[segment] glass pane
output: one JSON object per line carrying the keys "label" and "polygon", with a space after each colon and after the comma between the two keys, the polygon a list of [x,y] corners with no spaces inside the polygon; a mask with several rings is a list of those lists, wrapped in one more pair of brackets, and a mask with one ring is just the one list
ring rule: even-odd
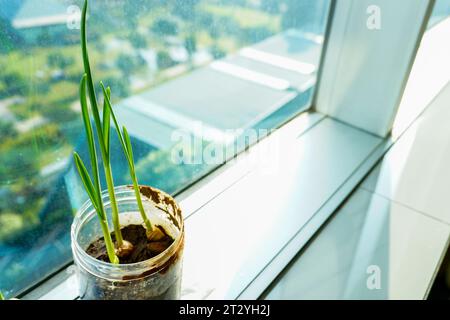
{"label": "glass pane", "polygon": [[429,28],[446,18],[450,15],[450,1],[446,0],[436,0],[433,10],[428,23],[428,28]]}
{"label": "glass pane", "polygon": [[[131,135],[140,183],[152,185],[175,194],[225,161],[225,155],[206,162],[204,154],[205,147],[218,146],[228,157],[244,147],[236,142],[245,129],[273,129],[309,107],[314,87],[329,8],[329,0],[145,0],[91,1],[88,23],[89,46],[94,79],[111,86],[114,107],[122,124],[126,125]],[[78,86],[82,71],[79,37],[79,16],[82,0],[0,0],[0,191],[0,287],[11,297],[71,261],[69,230],[74,213],[87,198],[72,162],[72,151],[77,150],[85,160],[87,153],[78,100]],[[112,163],[116,185],[130,183],[127,174],[128,170],[114,131],[112,131]]]}

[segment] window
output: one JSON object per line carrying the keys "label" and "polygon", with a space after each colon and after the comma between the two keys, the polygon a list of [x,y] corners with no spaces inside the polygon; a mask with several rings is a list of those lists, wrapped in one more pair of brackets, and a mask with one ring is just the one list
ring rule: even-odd
{"label": "window", "polygon": [[[189,137],[201,138],[201,147],[209,145],[234,146],[240,129],[259,128],[272,129],[309,107],[313,92],[329,9],[330,0],[174,0],[170,1],[152,0],[120,1],[91,1],[88,37],[94,79],[111,86],[113,102],[122,123],[127,126],[132,137],[140,183],[152,185],[172,193],[182,190],[223,162],[174,161],[174,150],[186,151],[185,140],[179,138],[187,133]],[[78,85],[82,71],[79,39],[78,18],[82,0],[0,0],[0,184],[0,286],[8,296],[16,295],[69,262],[71,258],[69,230],[75,211],[87,199],[72,163],[71,151],[75,150],[87,157],[78,100]],[[119,156],[111,161],[116,185],[127,184],[127,165]],[[120,155],[121,150],[112,131],[113,154]]]}
{"label": "window", "polygon": [[428,28],[430,28],[444,19],[450,15],[450,2],[446,0],[436,0],[431,16],[428,23]]}

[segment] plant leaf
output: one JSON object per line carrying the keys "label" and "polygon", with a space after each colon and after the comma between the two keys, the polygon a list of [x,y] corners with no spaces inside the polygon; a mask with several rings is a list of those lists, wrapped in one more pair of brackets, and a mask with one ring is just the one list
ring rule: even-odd
{"label": "plant leaf", "polygon": [[103,128],[103,135],[105,143],[105,150],[106,148],[108,159],[110,155],[110,116],[111,110],[110,108],[106,106],[106,100],[110,101],[111,92],[109,86],[106,90],[106,94],[108,95],[108,100],[105,96],[103,106],[103,122],[102,120]]}
{"label": "plant leaf", "polygon": [[110,99],[104,86],[103,83],[100,83],[101,87],[102,87],[103,93],[106,98],[105,99],[105,106],[109,109],[111,117],[113,120],[118,137],[119,140],[128,162],[130,162],[130,159],[126,145],[121,132],[120,131],[120,127],[111,104]]}
{"label": "plant leaf", "polygon": [[151,232],[153,229],[152,225],[146,214],[142,204],[142,200],[140,194],[139,185],[137,179],[136,172],[135,174],[134,160],[131,142],[128,132],[125,126],[123,126],[123,134],[127,150],[128,150],[129,164],[129,168],[135,192],[136,198],[141,215],[146,226],[148,232]]}
{"label": "plant leaf", "polygon": [[90,100],[93,111],[96,124],[99,125],[100,123],[98,108],[95,93],[92,77],[87,46],[86,24],[86,20],[88,1],[86,0],[83,7],[81,20],[81,35],[82,55],[84,67],[87,78],[87,86]]}
{"label": "plant leaf", "polygon": [[94,178],[94,186],[97,192],[97,194],[101,194],[101,188],[100,183],[98,166],[96,150],[95,145],[93,132],[90,119],[89,112],[87,104],[86,95],[86,73],[82,78],[80,84],[80,100],[84,125],[88,144],[88,148],[90,157],[91,166]]}
{"label": "plant leaf", "polygon": [[100,214],[99,208],[98,197],[93,184],[85,166],[82,160],[78,154],[78,153],[74,152],[74,158],[77,169],[86,191],[92,203],[98,214]]}
{"label": "plant leaf", "polygon": [[103,134],[99,111],[92,77],[87,46],[86,20],[88,1],[86,0],[85,1],[82,12],[81,21],[81,42],[83,63],[86,76],[86,84],[88,91],[90,102],[91,107],[98,137],[101,151],[103,157],[106,158],[106,150],[104,142]]}
{"label": "plant leaf", "polygon": [[131,165],[132,163],[133,170],[134,172],[134,160],[132,148],[131,143],[127,130],[125,126],[123,126],[123,134],[125,142],[126,147],[128,152],[128,155],[130,159]]}

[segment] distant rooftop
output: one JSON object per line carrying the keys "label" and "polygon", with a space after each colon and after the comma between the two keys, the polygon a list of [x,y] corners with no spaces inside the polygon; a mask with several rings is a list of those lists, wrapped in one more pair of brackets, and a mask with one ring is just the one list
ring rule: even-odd
{"label": "distant rooftop", "polygon": [[25,1],[26,0],[0,0],[0,18],[2,18],[11,21],[16,15],[22,5]]}
{"label": "distant rooftop", "polygon": [[66,23],[68,15],[67,10],[67,6],[61,2],[56,0],[0,0],[0,17],[9,20],[14,28],[19,29],[53,25],[64,24]]}
{"label": "distant rooftop", "polygon": [[152,145],[164,148],[171,144],[171,134],[175,128],[194,133],[201,123],[202,137],[214,140],[221,140],[229,138],[225,134],[228,129],[244,129],[252,127],[276,111],[292,102],[300,94],[314,86],[316,69],[320,51],[320,42],[294,30],[290,30],[269,38],[252,46],[244,48],[235,54],[214,62],[209,65],[167,82],[140,94],[132,96],[119,102],[117,108],[117,112],[132,135]]}

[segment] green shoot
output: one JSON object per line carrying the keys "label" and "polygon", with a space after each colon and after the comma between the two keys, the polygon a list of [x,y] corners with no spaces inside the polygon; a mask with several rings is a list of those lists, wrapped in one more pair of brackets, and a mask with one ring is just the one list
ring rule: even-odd
{"label": "green shoot", "polygon": [[148,218],[143,207],[139,186],[135,170],[133,153],[130,139],[127,131],[124,125],[122,132],[120,131],[120,127],[111,105],[110,99],[109,86],[106,90],[103,84],[104,83],[100,83],[103,91],[105,104],[104,105],[108,110],[113,120],[120,143],[127,160],[136,198],[140,213],[145,225],[147,230],[147,234],[151,233],[153,230],[152,224]]}
{"label": "green shoot", "polygon": [[[88,142],[89,152],[93,178],[93,181],[80,157],[75,151],[74,158],[76,166],[85,189],[97,213],[101,226],[109,259],[113,263],[119,263],[119,257],[121,257],[132,249],[132,244],[123,240],[120,225],[118,208],[114,190],[114,184],[110,160],[110,135],[111,117],[112,117],[122,148],[127,160],[136,198],[140,213],[144,222],[148,235],[154,230],[149,220],[146,215],[142,202],[138,181],[135,172],[135,168],[132,148],[129,135],[125,127],[121,130],[111,105],[111,90],[100,83],[102,88],[104,97],[102,114],[101,118],[95,91],[91,70],[87,45],[86,20],[88,0],[85,0],[82,12],[81,21],[81,43],[84,72],[80,85],[80,100],[84,125]],[[116,248],[109,232],[108,221],[101,194],[101,189],[94,133],[91,125],[87,97],[89,97],[90,109],[92,112],[98,141],[103,164],[107,187],[111,205],[113,226],[116,240]]]}
{"label": "green shoot", "polygon": [[[106,99],[104,99],[103,108],[103,118],[102,122],[103,124],[103,134],[105,138],[105,145],[109,155],[110,145],[110,109],[105,106],[106,102]],[[108,87],[106,91],[106,95],[108,96],[108,99],[110,99],[111,91],[109,87]]]}
{"label": "green shoot", "polygon": [[0,300],[5,300],[5,298],[1,291],[0,292]]}
{"label": "green shoot", "polygon": [[80,101],[82,108],[82,114],[88,142],[90,159],[94,181],[92,181],[86,168],[78,154],[74,154],[75,162],[84,186],[93,205],[97,212],[101,225],[109,258],[112,263],[118,263],[108,226],[106,213],[104,207],[101,195],[101,188],[98,169],[98,164],[93,131],[90,122],[89,110],[87,104],[87,95],[89,96],[90,104],[93,115],[97,135],[99,143],[111,206],[116,243],[119,252],[123,245],[123,240],[120,228],[119,215],[117,203],[114,191],[114,185],[110,161],[110,117],[109,108],[104,108],[103,113],[103,123],[101,120],[94,88],[90,66],[86,35],[86,18],[88,1],[86,0],[83,7],[81,26],[81,42],[83,61],[85,74],[82,78],[80,86]]}
{"label": "green shoot", "polygon": [[86,74],[82,78],[80,85],[80,100],[83,118],[88,144],[91,165],[94,178],[94,183],[93,183],[85,166],[79,155],[74,151],[74,160],[85,189],[97,213],[103,233],[109,259],[113,263],[118,263],[118,259],[114,251],[114,247],[109,230],[106,213],[104,209],[103,202],[101,195],[101,188],[98,169],[98,165],[93,133],[90,121],[89,113],[86,98]]}
{"label": "green shoot", "polygon": [[[113,178],[110,164],[109,145],[109,115],[104,115],[103,119],[107,121],[102,125],[93,83],[87,46],[86,31],[86,20],[88,0],[85,0],[82,12],[81,31],[81,43],[84,68],[87,79],[87,85],[89,97],[99,143],[104,166],[103,165],[106,179],[108,192],[111,204],[113,225],[116,238],[117,246],[119,249],[123,244],[123,240],[120,228],[118,208],[115,196]],[[108,132],[105,131],[108,127]],[[106,137],[103,133],[106,132]]]}

